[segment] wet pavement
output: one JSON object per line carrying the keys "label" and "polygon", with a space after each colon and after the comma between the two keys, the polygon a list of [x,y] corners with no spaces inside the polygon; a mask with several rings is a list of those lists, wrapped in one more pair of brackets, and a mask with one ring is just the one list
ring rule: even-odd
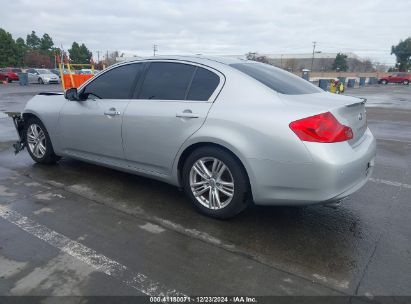
{"label": "wet pavement", "polygon": [[[376,86],[350,90],[347,94],[368,98],[367,109],[369,125],[377,138],[378,147],[375,172],[369,183],[335,209],[321,206],[298,207],[251,207],[234,219],[227,221],[214,220],[197,214],[182,193],[176,188],[156,181],[65,158],[53,167],[34,164],[25,151],[15,156],[10,145],[15,136],[11,120],[0,117],[0,294],[61,295],[132,295],[136,294],[267,295],[364,295],[370,297],[377,295],[411,295],[411,107],[411,86]],[[0,85],[0,110],[20,111],[33,93],[40,90],[60,90],[58,86],[30,86],[22,93],[19,86],[13,84],[5,88]]]}

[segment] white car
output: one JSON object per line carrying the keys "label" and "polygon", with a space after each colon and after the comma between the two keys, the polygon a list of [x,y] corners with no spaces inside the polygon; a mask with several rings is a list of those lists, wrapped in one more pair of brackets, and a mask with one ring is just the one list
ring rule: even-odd
{"label": "white car", "polygon": [[27,71],[28,75],[28,79],[29,83],[50,84],[59,84],[60,82],[59,77],[53,73],[49,70],[45,69],[28,69]]}

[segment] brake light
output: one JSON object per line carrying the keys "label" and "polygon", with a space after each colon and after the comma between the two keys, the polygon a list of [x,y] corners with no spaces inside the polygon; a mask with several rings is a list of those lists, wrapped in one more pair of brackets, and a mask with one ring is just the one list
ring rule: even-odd
{"label": "brake light", "polygon": [[316,115],[292,122],[291,122],[289,126],[294,133],[303,141],[326,143],[340,142],[349,140],[353,138],[353,133],[351,128],[347,126],[343,125],[336,119],[332,113],[327,112],[320,114]]}

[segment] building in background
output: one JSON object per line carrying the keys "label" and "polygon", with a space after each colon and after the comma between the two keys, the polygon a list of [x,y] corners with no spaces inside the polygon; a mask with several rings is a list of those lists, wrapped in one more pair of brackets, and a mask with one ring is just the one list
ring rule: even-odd
{"label": "building in background", "polygon": [[[224,55],[224,57],[247,58],[271,64],[289,71],[297,73],[307,69],[311,71],[311,63],[313,72],[328,72],[333,71],[333,64],[338,53],[315,52],[313,61],[313,53],[293,54],[279,54],[257,53],[249,53],[245,55]],[[368,59],[364,59],[352,52],[343,53],[347,56],[348,72],[374,72],[376,69],[375,65]]]}
{"label": "building in background", "polygon": [[[307,69],[314,71],[333,71],[332,67],[337,54],[337,53],[316,52],[313,59],[313,53],[297,54],[262,54],[260,55],[266,57],[269,63],[287,70],[295,72]],[[364,59],[353,53],[349,52],[343,54],[347,56],[348,71],[353,72],[370,72],[374,70],[371,61]]]}

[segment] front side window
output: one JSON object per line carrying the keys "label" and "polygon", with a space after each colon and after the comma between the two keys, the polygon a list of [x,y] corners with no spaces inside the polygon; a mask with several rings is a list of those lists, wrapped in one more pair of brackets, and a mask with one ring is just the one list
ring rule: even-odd
{"label": "front side window", "polygon": [[235,64],[231,64],[230,66],[244,73],[260,82],[275,91],[282,94],[292,95],[309,94],[323,92],[322,90],[309,82],[291,73],[267,64],[259,63],[237,63]]}
{"label": "front side window", "polygon": [[142,74],[143,70],[143,63],[137,63],[135,64],[129,64],[114,68],[104,73],[99,76],[85,87],[81,94],[81,98],[87,99],[89,95],[102,99],[129,99],[131,91],[133,87],[134,81]]}
{"label": "front side window", "polygon": [[187,90],[192,79],[195,68],[194,66],[186,64],[166,62],[151,62],[140,91],[139,99],[168,100],[184,100],[186,96]]}

